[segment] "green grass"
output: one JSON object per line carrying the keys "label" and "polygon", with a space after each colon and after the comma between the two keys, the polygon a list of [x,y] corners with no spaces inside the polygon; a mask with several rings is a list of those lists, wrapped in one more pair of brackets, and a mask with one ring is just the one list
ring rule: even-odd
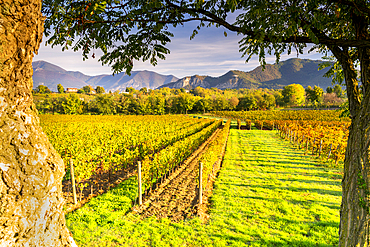
{"label": "green grass", "polygon": [[67,224],[79,246],[301,246],[336,246],[338,242],[339,213],[341,196],[341,175],[339,170],[320,165],[316,160],[308,156],[304,156],[302,151],[295,149],[286,141],[282,141],[274,131],[250,131],[231,129],[223,166],[213,192],[210,222],[202,224],[197,218],[178,223],[150,218],[142,220],[129,211],[136,194],[136,181],[134,177],[108,193],[93,200],[87,205],[73,213],[67,215]]}

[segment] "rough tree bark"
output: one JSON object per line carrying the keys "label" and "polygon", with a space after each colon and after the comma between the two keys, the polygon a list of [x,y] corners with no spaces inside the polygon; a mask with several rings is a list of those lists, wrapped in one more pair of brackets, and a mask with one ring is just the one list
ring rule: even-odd
{"label": "rough tree bark", "polygon": [[[370,189],[369,168],[370,121],[370,103],[369,62],[370,54],[368,48],[362,48],[358,49],[358,55],[361,66],[362,97],[361,97],[357,78],[357,74],[352,60],[346,47],[330,47],[331,51],[340,62],[342,66],[346,84],[351,118],[351,125],[349,129],[349,134],[344,164],[344,174],[342,182],[342,201],[340,214],[341,214],[339,243],[339,247],[369,246],[369,193]],[[361,36],[366,39],[370,35],[365,35],[365,29],[359,27],[355,29],[361,31],[357,38]],[[355,22],[363,27],[368,26],[361,22]]]}
{"label": "rough tree bark", "polygon": [[76,246],[66,227],[64,212],[62,208],[64,200],[62,194],[61,181],[64,174],[64,166],[63,161],[51,145],[40,127],[31,92],[33,84],[32,79],[32,62],[33,54],[37,52],[42,38],[43,26],[43,18],[41,14],[41,0],[0,0],[0,246]]}
{"label": "rough tree bark", "polygon": [[361,104],[360,111],[353,117],[349,132],[349,136],[347,144],[344,166],[344,176],[342,182],[342,194],[341,217],[340,227],[339,246],[369,246],[369,171],[369,148],[370,134],[369,136],[370,122],[369,116],[370,110],[370,94],[365,94]]}

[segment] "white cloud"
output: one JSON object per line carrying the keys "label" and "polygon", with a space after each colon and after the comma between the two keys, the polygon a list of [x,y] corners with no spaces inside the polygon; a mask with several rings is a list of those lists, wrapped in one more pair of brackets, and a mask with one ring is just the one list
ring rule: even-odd
{"label": "white cloud", "polygon": [[[193,40],[189,39],[195,24],[173,29],[175,36],[172,41],[167,47],[172,51],[166,58],[166,60],[159,60],[158,65],[154,67],[148,62],[134,61],[134,70],[148,70],[163,74],[171,74],[180,78],[185,76],[197,74],[203,75],[220,76],[230,70],[250,71],[259,65],[258,57],[254,56],[248,63],[245,63],[245,59],[240,56],[238,41],[242,38],[233,33],[228,32],[228,37],[224,37],[222,28],[205,28],[200,30]],[[83,61],[81,52],[66,51],[62,52],[60,47],[50,48],[50,46],[46,47],[42,45],[38,54],[33,60],[45,60],[61,67],[67,70],[78,71],[88,75],[111,74],[111,69],[107,66],[102,66],[98,59],[101,53],[95,50],[96,58]],[[308,48],[307,48],[304,55],[299,55],[299,58],[320,59],[322,55],[315,53],[307,54]],[[289,55],[285,54],[281,55],[281,61],[285,60],[289,58],[297,57],[294,52]],[[275,56],[269,56],[265,59],[267,63],[275,63]]]}

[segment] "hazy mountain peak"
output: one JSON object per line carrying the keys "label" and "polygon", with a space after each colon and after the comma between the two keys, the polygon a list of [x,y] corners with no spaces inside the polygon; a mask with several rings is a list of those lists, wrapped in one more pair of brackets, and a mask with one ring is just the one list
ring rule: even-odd
{"label": "hazy mountain peak", "polygon": [[309,86],[319,85],[325,89],[329,86],[331,86],[331,79],[322,76],[329,69],[326,69],[319,71],[317,66],[323,61],[317,60],[302,59],[296,58],[292,58],[284,61],[280,61],[278,64],[266,64],[265,67],[259,66],[251,71],[247,72],[236,70],[231,70],[224,74],[218,77],[212,77],[208,76],[202,77],[185,77],[177,81],[161,86],[161,87],[193,89],[199,86],[206,88],[216,87],[220,89],[231,88],[247,88],[251,89],[262,88],[273,88],[278,89],[290,84],[297,83],[305,87]]}
{"label": "hazy mountain peak", "polygon": [[106,91],[117,91],[115,90],[123,91],[128,87],[132,87],[136,89],[139,89],[143,87],[154,89],[164,84],[178,80],[178,78],[172,75],[161,75],[155,72],[144,70],[146,71],[133,71],[130,77],[126,73],[121,73],[114,75],[108,75],[106,74],[94,76],[89,76],[77,71],[67,71],[56,65],[43,61],[36,61],[32,63],[34,71],[33,78],[34,83],[33,87],[35,88],[39,85],[44,85],[53,91],[57,91],[57,86],[60,82],[64,88],[72,87],[79,88],[88,85],[95,87],[100,86],[104,87]]}

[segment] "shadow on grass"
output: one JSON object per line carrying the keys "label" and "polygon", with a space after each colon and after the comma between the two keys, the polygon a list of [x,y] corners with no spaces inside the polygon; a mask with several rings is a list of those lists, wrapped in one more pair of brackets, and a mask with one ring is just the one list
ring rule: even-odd
{"label": "shadow on grass", "polygon": [[[329,179],[341,179],[342,177],[342,175],[338,175],[330,174],[326,172],[315,172],[314,175],[310,174],[303,174],[310,177],[313,177]],[[273,171],[263,171],[264,173],[271,174],[291,175],[293,176],[292,172]],[[302,173],[298,173],[301,175],[302,175]],[[315,171],[313,168],[312,171]],[[340,184],[339,180],[338,183]],[[298,174],[297,172],[296,174]]]}
{"label": "shadow on grass", "polygon": [[[284,182],[297,182],[311,184],[320,184],[331,185],[340,186],[341,184],[341,182],[337,181],[331,179],[332,180],[326,180],[327,181],[321,180],[304,180],[291,178],[289,179],[278,179],[279,181]],[[327,177],[330,179],[330,177],[330,176]]]}
{"label": "shadow on grass", "polygon": [[[303,188],[297,187],[288,186],[286,187],[276,186],[272,184],[270,185],[262,185],[260,184],[256,185],[244,184],[240,184],[225,182],[221,183],[227,186],[244,187],[249,188],[252,190],[254,189],[252,188],[265,189],[273,190],[282,191],[302,192],[305,193],[315,193],[323,195],[327,195],[340,196],[342,195],[342,191],[338,191],[323,189],[310,188],[310,186],[304,187]],[[305,183],[303,179],[301,183]],[[256,191],[258,190],[253,190]]]}

